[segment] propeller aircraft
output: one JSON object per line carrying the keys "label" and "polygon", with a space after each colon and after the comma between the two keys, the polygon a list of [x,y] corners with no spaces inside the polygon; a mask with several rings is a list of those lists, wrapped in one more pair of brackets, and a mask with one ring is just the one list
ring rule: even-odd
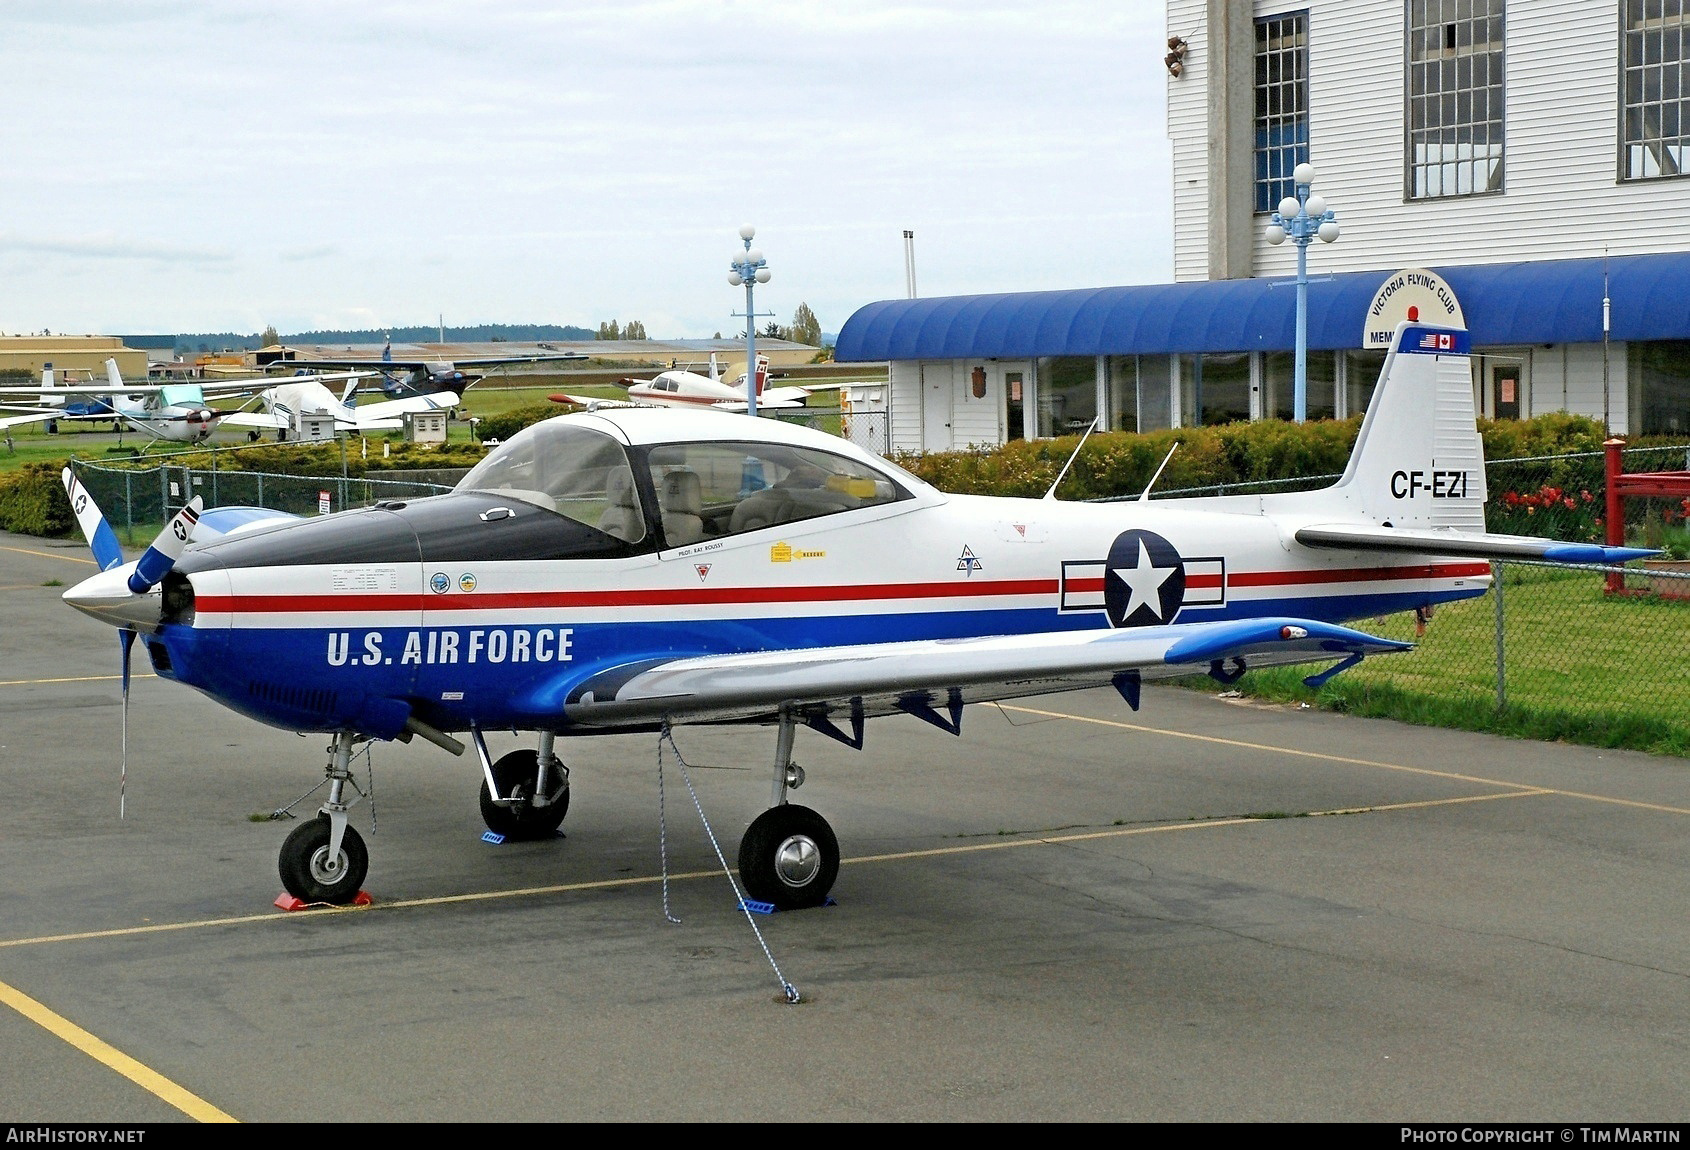
{"label": "propeller aircraft", "polygon": [[[143,432],[156,440],[191,444],[206,441],[225,413],[212,407],[204,388],[195,382],[160,385],[125,383],[115,358],[106,359],[108,383],[104,385],[84,383],[55,387],[49,369],[44,371],[42,388],[0,387],[0,400],[19,396],[19,402],[0,402],[0,407],[28,413],[0,419],[0,428],[26,423],[57,421],[109,421]],[[222,398],[247,393],[243,387],[220,389],[209,398]],[[21,402],[27,396],[34,396],[34,404]]]}
{"label": "propeller aircraft", "polygon": [[[308,428],[313,419],[332,423],[333,434],[398,430],[404,426],[403,417],[407,413],[442,410],[449,411],[460,401],[458,393],[447,391],[413,395],[372,404],[355,404],[358,381],[379,373],[354,371],[331,375],[307,375],[301,372],[299,376],[263,389],[256,398],[267,410],[231,412],[221,417],[225,426],[249,428],[249,436],[256,439],[262,430],[273,430],[279,438],[309,438]],[[336,396],[326,385],[327,381],[346,380],[342,395]]]}
{"label": "propeller aircraft", "polygon": [[[547,397],[554,402],[569,403],[592,409],[608,406],[636,405],[743,412],[749,409],[745,372],[731,382],[722,380],[716,357],[712,352],[708,376],[682,369],[670,369],[648,380],[631,378],[618,381],[628,392],[627,402],[559,393]],[[809,395],[816,391],[837,389],[842,384],[836,383],[813,387],[791,386],[768,388],[769,364],[767,357],[758,356],[755,382],[758,408],[795,408],[804,406]]]}
{"label": "propeller aircraft", "polygon": [[547,351],[518,355],[487,356],[468,358],[395,358],[389,341],[379,357],[329,356],[300,357],[291,351],[261,353],[259,362],[296,368],[337,370],[370,369],[382,380],[380,389],[391,398],[446,392],[459,394],[484,377],[480,374],[465,373],[464,367],[500,367],[515,364],[551,362],[580,362],[590,358],[586,352]]}
{"label": "propeller aircraft", "polygon": [[[792,755],[799,728],[863,749],[868,719],[906,713],[959,736],[968,704],[1108,685],[1136,710],[1144,680],[1206,673],[1225,683],[1260,665],[1319,664],[1307,683],[1411,646],[1349,627],[1351,621],[1479,596],[1489,589],[1491,558],[1619,563],[1651,552],[1485,532],[1485,479],[1465,330],[1401,325],[1345,472],[1336,485],[1312,492],[1098,503],[946,494],[850,442],[775,420],[700,419],[681,412],[631,408],[558,415],[500,443],[450,493],[305,519],[234,521],[190,503],[138,561],[125,563],[99,512],[68,468],[65,484],[103,571],[64,593],[67,604],[140,640],[155,672],[279,729],[330,734],[326,802],[282,843],[277,867],[287,892],[304,903],[344,904],[359,898],[369,853],[347,813],[359,799],[349,768],[360,743],[419,738],[479,764],[481,814],[490,831],[515,839],[551,839],[568,811],[571,781],[559,740],[701,722],[773,726],[772,803],[742,835],[737,860],[746,895],[781,909],[823,904],[840,868],[839,840],[824,816],[789,799],[805,780]],[[492,760],[482,735],[488,728],[532,732],[535,746]]]}

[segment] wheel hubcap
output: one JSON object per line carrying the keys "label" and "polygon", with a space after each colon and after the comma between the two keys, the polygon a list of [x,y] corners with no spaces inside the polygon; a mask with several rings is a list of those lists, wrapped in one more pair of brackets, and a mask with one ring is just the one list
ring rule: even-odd
{"label": "wheel hubcap", "polygon": [[317,849],[312,855],[309,866],[313,880],[320,884],[331,886],[342,879],[345,873],[346,861],[344,852],[339,853],[331,859],[326,845]]}
{"label": "wheel hubcap", "polygon": [[780,880],[789,887],[802,888],[814,880],[820,871],[822,858],[820,849],[813,839],[805,835],[794,835],[783,841],[777,849],[775,856],[775,871]]}

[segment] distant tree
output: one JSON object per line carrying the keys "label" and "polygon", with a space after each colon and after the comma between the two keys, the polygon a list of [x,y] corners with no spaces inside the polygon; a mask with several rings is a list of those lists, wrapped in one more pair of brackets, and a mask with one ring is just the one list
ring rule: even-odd
{"label": "distant tree", "polygon": [[819,347],[821,343],[821,330],[819,321],[807,304],[801,302],[795,312],[792,325],[788,330],[788,338],[799,343]]}
{"label": "distant tree", "polygon": [[268,347],[276,345],[280,343],[280,336],[276,328],[272,325],[267,325],[260,336],[260,347]]}
{"label": "distant tree", "polygon": [[600,340],[618,340],[622,338],[621,330],[617,321],[613,320],[600,323],[596,338]]}
{"label": "distant tree", "polygon": [[631,320],[623,327],[622,338],[629,340],[644,340],[648,338],[643,323],[637,320]]}
{"label": "distant tree", "polygon": [[719,340],[723,337],[720,331],[716,331],[713,335],[713,339]]}
{"label": "distant tree", "polygon": [[786,329],[774,321],[771,321],[762,334],[767,338],[780,339],[787,339]]}

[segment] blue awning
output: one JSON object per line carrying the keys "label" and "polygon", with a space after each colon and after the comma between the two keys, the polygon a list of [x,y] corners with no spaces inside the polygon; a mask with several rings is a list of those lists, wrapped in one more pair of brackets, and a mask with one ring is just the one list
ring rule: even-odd
{"label": "blue awning", "polygon": [[[1295,280],[1275,278],[881,301],[863,307],[845,321],[834,354],[841,362],[1291,350],[1295,347]],[[1456,291],[1476,346],[1601,341],[1604,274],[1611,302],[1612,340],[1690,339],[1690,253],[1657,254],[1432,268]],[[1367,308],[1392,271],[1343,273],[1311,279],[1308,288],[1308,347],[1319,350],[1360,348]]]}

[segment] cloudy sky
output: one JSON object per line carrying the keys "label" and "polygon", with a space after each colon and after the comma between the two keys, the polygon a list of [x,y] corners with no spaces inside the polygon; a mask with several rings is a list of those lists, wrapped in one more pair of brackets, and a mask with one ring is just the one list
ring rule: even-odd
{"label": "cloudy sky", "polygon": [[1171,279],[1170,152],[1164,129],[1163,5],[1149,0],[840,0],[587,0],[383,3],[154,0],[6,0],[0,53],[8,113],[0,119],[0,331],[125,332],[287,331],[445,323],[578,323],[640,319],[653,337],[698,337],[742,327],[743,294],[725,281],[740,224],[753,223],[773,276],[756,301],[784,322],[805,301],[832,332],[861,304],[905,295],[902,229],[914,229],[921,295],[1161,282]]}

